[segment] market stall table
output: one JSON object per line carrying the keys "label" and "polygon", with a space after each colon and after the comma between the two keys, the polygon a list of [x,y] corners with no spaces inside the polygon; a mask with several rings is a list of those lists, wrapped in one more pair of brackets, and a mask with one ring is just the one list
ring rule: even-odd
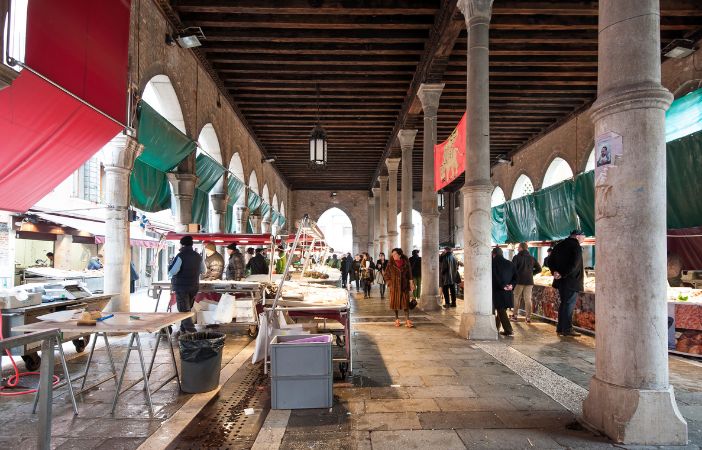
{"label": "market stall table", "polygon": [[[63,333],[90,333],[95,335],[93,341],[86,365],[84,374],[78,378],[83,378],[83,385],[85,384],[94,352],[96,338],[101,335],[109,347],[107,336],[111,334],[130,334],[128,348],[117,383],[111,411],[113,415],[119,397],[124,379],[130,354],[133,349],[138,352],[143,377],[135,381],[124,391],[128,390],[143,380],[149,409],[153,415],[152,393],[157,391],[175,378],[180,386],[180,382],[175,355],[171,341],[170,326],[194,315],[192,312],[178,313],[127,313],[115,312],[114,316],[99,322],[94,326],[83,326],[77,325],[77,320],[72,320],[65,322],[40,322],[16,327],[14,331],[31,332],[43,331],[57,328]],[[149,380],[161,339],[168,343],[170,351],[174,374],[155,389],[150,389]],[[139,333],[158,333],[148,370],[146,367]],[[111,352],[107,351],[113,371],[113,375],[97,384],[117,377]]]}

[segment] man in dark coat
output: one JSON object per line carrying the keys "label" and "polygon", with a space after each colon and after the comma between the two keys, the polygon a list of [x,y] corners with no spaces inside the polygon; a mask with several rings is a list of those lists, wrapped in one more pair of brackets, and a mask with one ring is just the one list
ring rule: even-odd
{"label": "man in dark coat", "polygon": [[342,287],[345,288],[347,287],[347,280],[353,269],[353,259],[350,252],[348,253],[341,258],[340,270],[341,272]]}
{"label": "man in dark coat", "polygon": [[549,263],[550,257],[553,250],[552,246],[547,249],[547,256],[544,258],[543,267],[550,268]]}
{"label": "man in dark coat", "polygon": [[226,268],[226,280],[240,280],[245,277],[245,261],[243,255],[234,243],[227,245],[227,252],[229,256],[228,264]]}
{"label": "man in dark coat", "polygon": [[526,322],[530,324],[532,311],[532,291],[534,283],[533,275],[541,271],[541,267],[528,250],[528,246],[525,242],[521,242],[518,247],[519,251],[512,260],[517,272],[517,280],[514,292],[514,306],[512,320],[517,322],[519,314],[519,307],[523,296],[526,315]]}
{"label": "man in dark coat", "polygon": [[[201,255],[193,250],[193,238],[190,236],[185,236],[180,239],[181,249],[170,264],[168,270],[169,277],[171,277],[172,289],[175,294],[177,307],[179,312],[190,312],[199,289],[199,279],[201,274],[205,273],[205,266]],[[191,317],[181,321],[180,332],[195,332],[196,330]]]}
{"label": "man in dark coat", "polygon": [[439,268],[440,282],[444,298],[444,308],[456,307],[456,286],[460,281],[460,276],[458,272],[458,264],[451,247],[445,247],[443,255],[440,258]]}
{"label": "man in dark coat", "polygon": [[554,278],[553,287],[558,288],[560,299],[557,328],[557,334],[563,336],[578,336],[581,335],[573,330],[572,317],[577,299],[577,293],[584,290],[584,271],[581,245],[584,240],[584,233],[579,230],[572,230],[570,236],[555,246],[550,256],[549,265]]}
{"label": "man in dark coat", "polygon": [[421,289],[421,258],[419,255],[420,251],[416,249],[412,251],[412,255],[409,259],[412,275],[414,282],[415,288],[413,292],[413,297],[415,300],[419,300]]}
{"label": "man in dark coat", "polygon": [[501,325],[504,330],[500,334],[507,336],[513,336],[513,330],[506,310],[513,307],[513,289],[517,280],[517,273],[512,262],[504,258],[502,251],[498,246],[492,249],[492,290],[493,308],[496,312],[496,326],[499,331]]}
{"label": "man in dark coat", "polygon": [[247,267],[252,275],[264,275],[269,273],[269,269],[265,259],[262,253],[263,249],[258,247],[255,251],[255,256],[250,259]]}

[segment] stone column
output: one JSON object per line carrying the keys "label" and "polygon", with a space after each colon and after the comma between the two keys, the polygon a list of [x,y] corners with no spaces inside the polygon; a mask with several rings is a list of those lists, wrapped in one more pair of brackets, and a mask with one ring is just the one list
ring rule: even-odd
{"label": "stone column", "polygon": [[401,197],[401,226],[401,247],[407,254],[411,254],[413,238],[413,225],[412,221],[413,199],[413,190],[412,171],[413,169],[412,156],[415,138],[418,130],[403,129],[399,131],[398,136],[402,152]]}
{"label": "stone column", "polygon": [[398,196],[397,189],[397,176],[400,162],[400,158],[388,158],[386,161],[386,165],[389,173],[388,196],[388,223],[387,227],[388,231],[388,253],[394,248],[400,247],[397,228],[397,216],[398,212],[397,203]]}
{"label": "stone column", "polygon": [[467,97],[466,112],[468,125],[466,135],[466,164],[465,183],[462,189],[463,197],[463,239],[465,259],[464,276],[465,280],[464,297],[464,309],[461,319],[460,334],[468,339],[491,340],[498,339],[492,308],[490,199],[492,188],[490,176],[489,103],[489,24],[491,16],[492,0],[459,0],[458,5],[465,17],[468,33]]}
{"label": "stone column", "polygon": [[245,206],[236,206],[235,209],[236,218],[239,228],[238,233],[246,233],[249,215],[249,208]]}
{"label": "stone column", "polygon": [[271,233],[272,228],[271,226],[270,215],[266,215],[266,217],[262,217],[261,226],[261,232],[264,233]]}
{"label": "stone column", "polygon": [[197,182],[197,176],[189,173],[176,173],[168,172],[167,176],[171,186],[173,194],[176,198],[175,213],[175,224],[176,232],[182,233],[187,231],[188,224],[192,223],[192,205],[196,182]]}
{"label": "stone column", "polygon": [[210,197],[213,209],[212,218],[212,223],[210,226],[210,232],[215,233],[223,232],[225,228],[225,221],[227,209],[228,194],[224,193],[217,193],[209,195]]}
{"label": "stone column", "polygon": [[426,311],[439,309],[439,278],[438,256],[439,234],[439,216],[436,192],[434,188],[435,179],[434,172],[434,147],[436,143],[437,115],[439,101],[444,85],[445,84],[422,84],[417,94],[422,104],[424,114],[422,198],[422,216],[423,226],[422,247],[421,251],[422,255],[422,283],[420,301],[420,307]]}
{"label": "stone column", "polygon": [[380,212],[380,224],[379,247],[379,252],[385,253],[386,257],[389,257],[388,250],[388,203],[387,198],[388,176],[380,176],[378,177],[380,188],[379,194]]}
{"label": "stone column", "polygon": [[105,164],[106,208],[104,256],[104,292],[118,294],[111,301],[108,307],[110,311],[130,312],[130,294],[129,290],[131,249],[130,242],[130,227],[128,219],[129,199],[129,179],[135,160],[143,150],[143,146],[134,139],[125,135],[120,135],[115,138],[104,148]]}
{"label": "stone column", "polygon": [[[632,445],[687,445],[687,425],[677,407],[668,372],[667,333],[666,271],[657,269],[666,267],[666,197],[665,112],[672,100],[672,95],[661,86],[659,0],[599,0],[598,97],[591,110],[595,131],[596,150],[607,144],[611,154],[611,163],[596,170],[595,185],[598,271],[596,289],[597,303],[605,306],[597,310],[596,369],[582,412],[585,421],[617,442]],[[632,270],[630,262],[644,261],[642,270]],[[634,243],[622,236],[643,236]]]}
{"label": "stone column", "polygon": [[252,224],[253,232],[257,234],[262,232],[261,231],[261,216],[257,214],[251,214],[250,213],[249,218]]}
{"label": "stone column", "polygon": [[369,254],[373,254],[374,250],[375,218],[375,200],[373,197],[369,197],[368,200],[368,239],[367,250]]}
{"label": "stone column", "polygon": [[380,188],[372,188],[372,191],[374,199],[374,215],[373,219],[374,223],[374,246],[373,251],[371,254],[372,257],[377,258],[380,252],[380,228],[380,216],[381,212],[380,199]]}

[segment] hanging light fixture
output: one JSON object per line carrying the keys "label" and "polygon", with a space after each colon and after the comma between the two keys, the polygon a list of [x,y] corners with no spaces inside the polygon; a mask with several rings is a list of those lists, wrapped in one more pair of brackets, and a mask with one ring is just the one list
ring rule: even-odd
{"label": "hanging light fixture", "polygon": [[326,132],[320,123],[319,90],[318,83],[316,87],[317,99],[317,122],[309,137],[310,158],[309,165],[311,169],[325,169],[327,164],[327,136]]}
{"label": "hanging light fixture", "polygon": [[438,208],[441,212],[445,207],[445,200],[444,191],[440,189],[437,193],[437,200]]}

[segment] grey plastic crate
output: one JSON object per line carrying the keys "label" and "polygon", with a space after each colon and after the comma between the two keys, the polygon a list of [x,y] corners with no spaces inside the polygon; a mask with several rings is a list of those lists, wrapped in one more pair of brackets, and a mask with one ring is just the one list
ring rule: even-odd
{"label": "grey plastic crate", "polygon": [[[333,376],[331,346],[332,340],[330,335],[295,335],[293,336],[275,336],[271,342],[271,405],[273,409],[331,408],[333,401]],[[285,343],[292,341],[316,336],[328,336],[328,343]]]}
{"label": "grey plastic crate", "polygon": [[[333,376],[332,363],[331,335],[307,334],[309,335],[298,335],[276,336],[271,340],[271,377]],[[318,336],[329,336],[329,343],[306,343],[292,344],[286,343],[294,340],[314,337]]]}

